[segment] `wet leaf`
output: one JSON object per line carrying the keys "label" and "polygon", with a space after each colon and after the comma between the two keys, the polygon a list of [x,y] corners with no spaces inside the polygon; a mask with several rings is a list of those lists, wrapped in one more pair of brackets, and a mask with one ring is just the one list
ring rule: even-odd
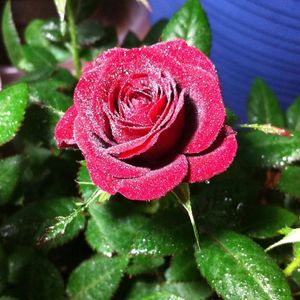
{"label": "wet leaf", "polygon": [[150,283],[141,281],[137,281],[131,290],[127,300],[137,300],[144,299],[142,300],[151,299],[164,299],[171,300],[175,299],[188,300],[204,300],[208,298],[211,293],[211,290],[207,284],[201,281],[197,281],[181,283],[161,283],[163,284],[155,283]]}
{"label": "wet leaf", "polygon": [[291,212],[286,209],[279,207],[268,205],[263,206],[261,205],[255,207],[249,212],[247,216],[246,228],[246,233],[250,236],[256,238],[271,238],[279,235],[278,231],[282,228],[292,226],[297,220],[297,216]]}
{"label": "wet leaf", "polygon": [[[34,19],[26,28],[25,33],[25,40],[27,44],[32,47],[38,47],[38,49],[43,48],[50,52],[57,62],[63,62],[71,55],[63,46],[63,38],[60,32],[58,27],[58,34],[55,30],[56,23],[52,20],[48,21],[38,19]],[[55,44],[51,41],[54,40]],[[57,34],[58,36],[53,37]],[[42,69],[46,68],[44,66]]]}
{"label": "wet leaf", "polygon": [[78,24],[77,28],[78,40],[79,44],[82,45],[88,46],[94,44],[102,39],[105,35],[105,30],[97,21],[88,19],[89,20],[85,20],[79,24]]}
{"label": "wet leaf", "polygon": [[21,174],[22,174],[23,170],[22,165],[22,160],[21,156],[17,155],[0,160],[0,171],[1,169],[0,176],[0,205],[2,205],[6,203],[10,200],[17,185]]}
{"label": "wet leaf", "polygon": [[300,198],[300,185],[298,184],[294,184],[300,182],[300,167],[298,166],[287,166],[282,170],[280,180],[278,187],[279,190],[291,196],[295,197]]}
{"label": "wet leaf", "polygon": [[37,46],[30,46],[27,45],[23,46],[23,53],[27,63],[28,64],[27,71],[40,70],[38,69],[54,67],[55,66],[57,62],[54,56],[47,49]]}
{"label": "wet leaf", "polygon": [[39,300],[54,300],[52,299],[60,300],[64,300],[64,283],[60,273],[53,264],[49,261],[43,258],[37,256],[33,257],[29,264],[25,267],[22,279],[22,285],[24,290],[24,294],[27,296],[26,299]]}
{"label": "wet leaf", "polygon": [[266,124],[270,124],[274,126],[280,127],[284,127],[284,116],[274,93],[262,79],[256,78],[251,89],[248,101],[248,118],[250,123]]}
{"label": "wet leaf", "polygon": [[15,135],[21,124],[23,120],[28,99],[28,86],[24,83],[21,83],[8,87],[0,92],[0,145],[5,143],[12,139]]}
{"label": "wet leaf", "polygon": [[165,291],[159,291],[161,292],[156,292],[150,295],[144,296],[146,297],[141,298],[141,300],[188,300],[188,299],[178,296],[171,292]]}
{"label": "wet leaf", "polygon": [[288,128],[292,129],[293,130],[300,131],[300,98],[299,96],[287,110],[286,115],[286,116]]}
{"label": "wet leaf", "polygon": [[118,203],[110,201],[102,205],[96,204],[92,205],[89,210],[91,215],[86,233],[86,238],[90,246],[97,251],[109,255],[115,252],[126,254],[129,252],[132,246],[133,240],[141,227],[147,220],[143,215],[135,212],[131,208],[129,203]]}
{"label": "wet leaf", "polygon": [[67,293],[70,298],[80,300],[94,299],[109,300],[117,288],[128,262],[126,257],[122,256],[118,256],[111,258],[99,255],[91,258],[89,260],[85,261],[74,270],[70,276],[67,286]]}
{"label": "wet leaf", "polygon": [[201,5],[198,0],[187,0],[180,10],[174,15],[164,29],[162,35],[162,40],[165,41],[174,39],[179,38],[186,40],[189,45],[194,46],[204,53],[209,56],[210,52],[211,44],[211,33],[210,28],[207,17]]}
{"label": "wet leaf", "polygon": [[127,269],[127,273],[132,276],[138,275],[139,274],[155,272],[157,268],[163,265],[164,261],[163,257],[159,257],[143,256],[139,256],[133,257]]}
{"label": "wet leaf", "polygon": [[159,212],[144,225],[138,232],[135,239],[130,253],[133,255],[171,255],[180,252],[185,249],[194,244],[193,230],[186,214],[178,209]]}
{"label": "wet leaf", "polygon": [[239,152],[240,156],[244,158],[248,166],[255,167],[270,167],[279,168],[291,163],[300,159],[300,133],[296,132],[292,132],[294,136],[285,137],[279,136],[267,135],[261,132],[255,131],[257,132],[243,132],[238,134]]}
{"label": "wet leaf", "polygon": [[290,291],[282,272],[275,263],[258,245],[248,238],[242,235],[229,231],[219,231],[218,233],[209,235],[207,238],[202,237],[201,251],[196,250],[195,254],[199,269],[209,283],[223,299],[233,300],[248,299],[264,300],[275,299],[281,300],[292,299]]}
{"label": "wet leaf", "polygon": [[190,248],[186,250],[178,253],[174,255],[171,262],[171,266],[166,270],[165,276],[168,282],[185,282],[199,280],[200,278],[196,263],[194,259],[191,259],[191,252],[192,254],[194,249]]}
{"label": "wet leaf", "polygon": [[23,56],[23,52],[19,36],[14,23],[12,13],[11,6],[11,2],[7,1],[4,8],[2,18],[2,31],[3,41],[6,48],[7,53],[13,65],[21,69],[22,60],[24,59]]}
{"label": "wet leaf", "polygon": [[[28,205],[23,208],[9,218],[0,229],[0,234],[4,238],[8,238],[13,241],[18,241],[18,244],[31,245],[35,245],[48,227],[56,223],[55,217],[68,215],[76,209],[75,201],[79,201],[79,199],[71,198],[63,198],[61,199],[51,199],[49,200],[36,202]],[[69,241],[77,235],[84,225],[84,218],[82,215],[78,215],[68,226],[65,231],[64,235],[60,236],[46,244],[47,247],[56,247]]]}

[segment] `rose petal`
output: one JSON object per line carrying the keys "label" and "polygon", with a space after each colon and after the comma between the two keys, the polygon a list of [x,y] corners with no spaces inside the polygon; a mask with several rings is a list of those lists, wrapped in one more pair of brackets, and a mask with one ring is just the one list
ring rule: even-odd
{"label": "rose petal", "polygon": [[76,147],[76,141],[75,141],[73,132],[74,130],[74,123],[77,116],[77,112],[75,107],[73,104],[66,112],[61,119],[60,119],[55,128],[55,133],[54,133],[57,144],[59,148]]}
{"label": "rose petal", "polygon": [[[111,176],[122,178],[132,178],[141,176],[146,174],[150,170],[147,168],[137,167],[126,163],[115,158],[108,154],[104,151],[103,146],[99,140],[89,129],[87,125],[82,118],[78,117],[75,122],[74,131],[75,138],[78,145],[88,163],[88,168],[90,172],[92,178],[99,180],[99,184],[95,182],[100,188],[110,180]],[[99,178],[106,182],[101,185]]]}
{"label": "rose petal", "polygon": [[134,200],[153,200],[161,197],[171,190],[180,183],[187,174],[188,167],[187,158],[183,155],[179,155],[174,161],[170,163],[159,169],[153,170],[149,172],[145,175],[139,178],[129,179],[123,180],[121,185],[117,191],[129,199]]}
{"label": "rose petal", "polygon": [[[179,64],[187,64],[193,66],[201,67],[205,71],[211,73],[214,77],[216,73],[214,66],[208,57],[196,48],[187,44],[185,40],[181,39],[176,39],[169,41],[155,44],[151,46],[151,48],[160,49],[164,51],[167,49],[169,57],[179,62]],[[188,50],[189,55],[186,54]]]}
{"label": "rose petal", "polygon": [[209,179],[214,176],[223,172],[229,167],[233,160],[235,156],[237,148],[237,143],[235,135],[236,134],[229,126],[225,126],[220,135],[216,140],[214,144],[203,154],[199,154],[199,156],[187,156],[189,164],[189,171],[186,180],[190,183],[203,181]]}
{"label": "rose petal", "polygon": [[[178,100],[177,105],[173,105],[172,110],[168,111],[166,116],[162,118],[162,122],[158,126],[153,128],[148,134],[143,137],[121,144],[108,148],[106,152],[116,156],[121,159],[126,159],[135,156],[139,155],[139,158],[145,158],[152,157],[152,159],[163,156],[166,151],[170,150],[175,145],[177,141],[181,136],[181,132],[183,127],[184,121],[184,91],[182,91],[180,95]],[[160,143],[155,148],[151,149],[159,140]],[[146,153],[148,149],[150,153]],[[162,136],[165,138],[160,138]],[[168,137],[168,140],[165,139]]]}
{"label": "rose petal", "polygon": [[94,117],[93,103],[98,82],[98,78],[96,72],[90,71],[82,76],[77,85],[74,94],[74,103],[76,107],[78,112],[80,112],[81,118],[85,118],[85,123],[89,124],[89,128],[100,137],[103,141],[109,145],[115,144],[111,139],[111,134],[109,124],[107,117],[102,110],[98,110],[98,120]]}

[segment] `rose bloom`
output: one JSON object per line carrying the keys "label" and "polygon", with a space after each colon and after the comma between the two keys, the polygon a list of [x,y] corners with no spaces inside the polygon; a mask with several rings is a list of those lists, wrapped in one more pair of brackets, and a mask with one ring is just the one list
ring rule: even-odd
{"label": "rose bloom", "polygon": [[103,190],[111,194],[120,193],[131,200],[150,200],[160,198],[183,181],[190,183],[204,181],[226,170],[233,160],[237,147],[235,133],[230,127],[225,125],[225,110],[222,100],[217,73],[211,61],[197,49],[188,45],[184,40],[178,39],[146,47],[131,49],[114,48],[98,56],[96,60],[86,66],[75,90],[74,105],[70,107],[56,126],[55,135],[59,147],[78,147],[85,158],[92,181]]}

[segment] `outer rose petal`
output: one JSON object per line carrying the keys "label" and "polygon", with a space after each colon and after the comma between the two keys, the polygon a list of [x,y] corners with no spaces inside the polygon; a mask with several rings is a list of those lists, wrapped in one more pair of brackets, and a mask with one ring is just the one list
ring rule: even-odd
{"label": "outer rose petal", "polygon": [[188,163],[186,157],[183,155],[179,155],[174,161],[159,169],[153,170],[143,176],[138,178],[130,179],[123,180],[122,184],[118,191],[119,192],[126,197],[132,200],[153,200],[161,197],[171,190],[176,186],[183,180],[187,173],[188,169]]}
{"label": "outer rose petal", "polygon": [[[101,144],[86,125],[88,125],[84,121],[79,115],[76,119],[74,129],[75,138],[78,145],[88,163],[88,169],[90,172],[92,178],[100,178],[104,181],[110,180],[111,176],[118,178],[132,178],[139,177],[145,174],[150,171],[148,168],[138,167],[129,164],[115,158],[110,155],[105,153],[102,148]],[[103,188],[100,179],[96,184],[101,188]]]}
{"label": "outer rose petal", "polygon": [[55,138],[57,142],[59,148],[68,147],[72,147],[76,146],[76,143],[74,137],[74,123],[77,116],[77,112],[75,107],[73,104],[66,112],[61,119],[60,119],[55,128]]}
{"label": "outer rose petal", "polygon": [[[225,171],[229,167],[233,160],[235,156],[237,148],[237,143],[234,130],[227,126],[224,128],[225,132],[225,136],[221,144],[216,146],[212,151],[202,155],[196,156],[187,156],[189,164],[189,171],[188,175],[186,179],[189,183],[197,182],[206,180],[212,177]],[[216,143],[219,142],[217,138]]]}

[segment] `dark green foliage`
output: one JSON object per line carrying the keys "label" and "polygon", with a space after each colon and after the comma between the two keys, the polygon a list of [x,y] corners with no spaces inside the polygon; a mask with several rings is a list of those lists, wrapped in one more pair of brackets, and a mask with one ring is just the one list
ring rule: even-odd
{"label": "dark green foliage", "polygon": [[249,96],[248,103],[248,118],[250,123],[266,124],[270,124],[279,127],[284,127],[284,117],[283,113],[280,108],[278,101],[275,95],[271,89],[267,85],[263,80],[257,78],[254,82]]}
{"label": "dark green foliage", "polygon": [[28,99],[28,86],[24,83],[20,83],[0,91],[0,145],[1,145],[11,140],[15,135],[21,124],[23,120]]}
{"label": "dark green foliage", "polygon": [[164,29],[162,33],[162,41],[171,40],[177,38],[181,38],[187,41],[188,44],[196,47],[204,53],[209,56],[210,52],[211,44],[211,33],[210,28],[207,17],[201,5],[198,0],[187,0],[180,10],[175,14],[169,22]]}
{"label": "dark green foliage", "polygon": [[248,299],[281,299],[292,299],[286,280],[278,267],[266,253],[256,244],[251,240],[239,234],[229,231],[219,231],[221,232],[209,234],[202,244],[202,251],[196,250],[195,255],[200,271],[210,284],[224,299],[233,300]]}

